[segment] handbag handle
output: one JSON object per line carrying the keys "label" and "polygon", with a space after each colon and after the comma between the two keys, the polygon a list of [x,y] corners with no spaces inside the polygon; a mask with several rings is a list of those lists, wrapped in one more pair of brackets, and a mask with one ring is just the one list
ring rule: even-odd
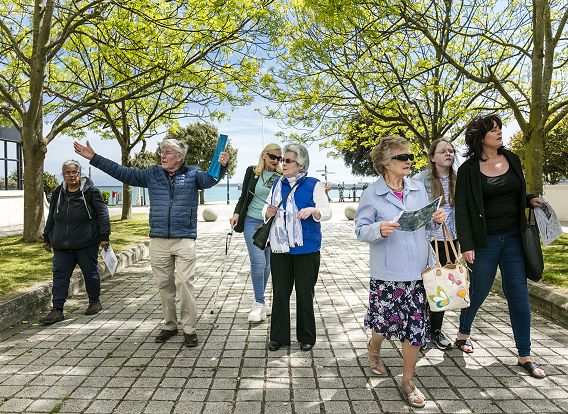
{"label": "handbag handle", "polygon": [[[442,227],[444,239],[444,245],[446,252],[446,256],[449,264],[449,257],[448,240],[457,261],[458,254],[452,239],[451,239],[449,231],[445,222],[442,223]],[[442,267],[439,258],[439,250],[437,240],[437,232],[434,230],[436,262],[435,265],[437,267]],[[428,248],[427,265],[429,267],[429,259],[430,257],[429,250]],[[458,260],[458,266],[462,267]]]}

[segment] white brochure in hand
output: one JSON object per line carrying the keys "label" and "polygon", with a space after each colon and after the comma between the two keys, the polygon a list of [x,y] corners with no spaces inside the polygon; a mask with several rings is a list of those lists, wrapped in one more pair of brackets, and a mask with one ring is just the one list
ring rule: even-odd
{"label": "white brochure in hand", "polygon": [[108,250],[102,249],[101,251],[101,255],[105,263],[111,274],[112,276],[117,268],[118,260],[113,250],[111,245],[109,245]]}
{"label": "white brochure in hand", "polygon": [[543,208],[535,207],[534,212],[537,225],[539,230],[543,245],[546,246],[551,243],[563,234],[562,228],[558,218],[551,205],[546,201],[541,194],[539,197],[539,202],[543,204]]}

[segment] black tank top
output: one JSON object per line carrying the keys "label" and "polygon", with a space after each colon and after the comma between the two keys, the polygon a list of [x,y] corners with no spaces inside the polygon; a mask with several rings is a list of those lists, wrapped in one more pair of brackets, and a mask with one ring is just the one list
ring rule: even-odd
{"label": "black tank top", "polygon": [[493,177],[488,177],[481,173],[481,183],[485,214],[486,226],[488,235],[494,235],[506,233],[513,230],[518,227],[519,201],[519,193],[522,188],[522,183],[510,167],[507,172],[499,176]]}

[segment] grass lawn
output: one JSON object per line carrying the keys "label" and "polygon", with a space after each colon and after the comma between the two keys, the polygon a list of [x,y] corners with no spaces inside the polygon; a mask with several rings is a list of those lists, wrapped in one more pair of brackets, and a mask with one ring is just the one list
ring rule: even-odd
{"label": "grass lawn", "polygon": [[543,249],[544,262],[545,266],[543,276],[543,280],[545,284],[556,287],[568,292],[568,234],[565,234]]}
{"label": "grass lawn", "polygon": [[[2,263],[0,269],[0,298],[4,297],[42,281],[51,280],[52,276],[52,254],[45,251],[42,246],[43,240],[35,243],[24,243],[20,235],[6,238],[0,238],[0,255]],[[133,214],[133,219],[129,221],[121,221],[119,216],[111,218],[111,232],[110,241],[115,252],[128,246],[135,244],[148,238],[149,231],[148,214]]]}

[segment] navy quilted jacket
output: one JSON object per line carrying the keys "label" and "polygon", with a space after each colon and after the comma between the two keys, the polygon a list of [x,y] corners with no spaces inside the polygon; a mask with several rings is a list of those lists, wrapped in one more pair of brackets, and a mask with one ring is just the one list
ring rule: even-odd
{"label": "navy quilted jacket", "polygon": [[[140,170],[125,167],[115,162],[96,154],[89,163],[118,180],[129,185],[148,188],[150,203],[149,223],[150,227],[150,237],[161,238],[197,238],[197,213],[199,197],[198,190],[209,188],[215,185],[218,181],[208,175],[196,166],[188,166],[184,163],[175,175],[173,187],[170,181],[168,174],[159,164],[146,169]],[[226,168],[221,167],[220,177],[224,175]]]}

